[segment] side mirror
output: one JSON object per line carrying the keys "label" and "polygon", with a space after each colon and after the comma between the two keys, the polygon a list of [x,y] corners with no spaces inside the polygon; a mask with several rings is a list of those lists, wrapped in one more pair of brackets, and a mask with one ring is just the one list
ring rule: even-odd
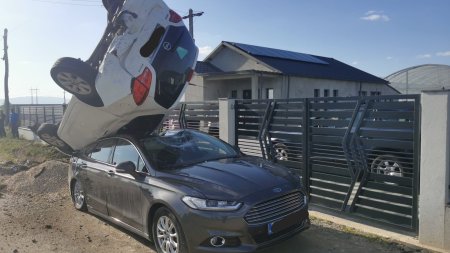
{"label": "side mirror", "polygon": [[129,161],[125,162],[123,162],[118,164],[115,169],[117,173],[132,174],[134,174],[136,170],[136,166],[133,162]]}

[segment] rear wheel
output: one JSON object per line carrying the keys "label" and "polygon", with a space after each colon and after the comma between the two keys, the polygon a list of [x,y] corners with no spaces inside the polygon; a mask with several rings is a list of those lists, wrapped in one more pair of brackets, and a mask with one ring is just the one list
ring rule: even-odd
{"label": "rear wheel", "polygon": [[390,155],[382,155],[377,157],[373,160],[373,161],[371,165],[371,172],[374,173],[387,175],[392,176],[396,176],[403,177],[404,175],[403,167],[400,162],[398,157]]}
{"label": "rear wheel", "polygon": [[278,143],[273,146],[275,158],[277,160],[283,161],[287,161],[289,157],[288,155],[288,151],[287,146],[281,143]]}
{"label": "rear wheel", "polygon": [[72,200],[75,208],[80,211],[85,211],[87,210],[87,206],[84,191],[80,181],[76,180],[74,184],[73,185],[72,192]]}
{"label": "rear wheel", "polygon": [[158,253],[184,253],[188,252],[183,232],[181,226],[175,216],[166,208],[162,207],[156,211],[154,216],[152,229],[153,239],[156,249]]}
{"label": "rear wheel", "polygon": [[37,131],[37,133],[40,138],[40,139],[57,148],[62,152],[67,154],[71,154],[74,150],[67,144],[62,140],[61,140],[57,134],[58,126],[53,124],[52,124],[45,123],[41,125]]}
{"label": "rear wheel", "polygon": [[51,70],[51,75],[54,81],[63,89],[74,95],[81,101],[87,104],[95,107],[99,107],[103,106],[103,103],[97,92],[95,88],[95,80],[97,75],[97,71],[88,64],[78,59],[66,57],[58,60],[54,65]]}

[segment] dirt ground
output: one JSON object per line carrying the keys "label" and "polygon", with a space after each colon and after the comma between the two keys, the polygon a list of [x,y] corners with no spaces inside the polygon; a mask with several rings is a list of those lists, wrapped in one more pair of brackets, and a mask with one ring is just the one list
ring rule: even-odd
{"label": "dirt ground", "polygon": [[[93,215],[77,211],[73,208],[67,187],[67,163],[55,161],[50,161],[36,166],[34,164],[18,166],[10,163],[0,164],[0,252],[12,253],[25,252],[90,252],[94,253],[113,252],[156,252],[153,244],[142,238],[115,226]],[[343,231],[331,224],[323,221],[313,220],[313,225],[310,229],[290,239],[270,248],[265,249],[260,252],[287,253],[295,252],[312,253],[328,253],[341,252],[349,253],[410,252],[431,252],[425,250],[407,247],[399,244],[373,238],[368,238]]]}

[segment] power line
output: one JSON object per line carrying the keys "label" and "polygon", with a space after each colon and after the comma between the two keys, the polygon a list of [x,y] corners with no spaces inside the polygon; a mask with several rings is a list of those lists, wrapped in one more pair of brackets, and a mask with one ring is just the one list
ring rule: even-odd
{"label": "power line", "polygon": [[[96,7],[103,6],[100,4],[93,4],[96,2],[85,1],[81,1],[78,3],[69,1],[65,1],[47,0],[33,0],[31,1],[37,2],[48,3],[52,4],[65,5],[82,6],[92,7]],[[84,2],[85,3],[82,3],[80,2]]]}

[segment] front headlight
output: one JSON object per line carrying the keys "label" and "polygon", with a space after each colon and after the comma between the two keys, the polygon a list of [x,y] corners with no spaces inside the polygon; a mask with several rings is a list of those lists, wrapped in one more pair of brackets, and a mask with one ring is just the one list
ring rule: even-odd
{"label": "front headlight", "polygon": [[215,211],[233,211],[237,210],[241,207],[242,203],[239,203],[235,201],[212,200],[210,200],[198,198],[187,196],[186,196],[182,198],[182,200],[185,204],[194,209],[200,210]]}

